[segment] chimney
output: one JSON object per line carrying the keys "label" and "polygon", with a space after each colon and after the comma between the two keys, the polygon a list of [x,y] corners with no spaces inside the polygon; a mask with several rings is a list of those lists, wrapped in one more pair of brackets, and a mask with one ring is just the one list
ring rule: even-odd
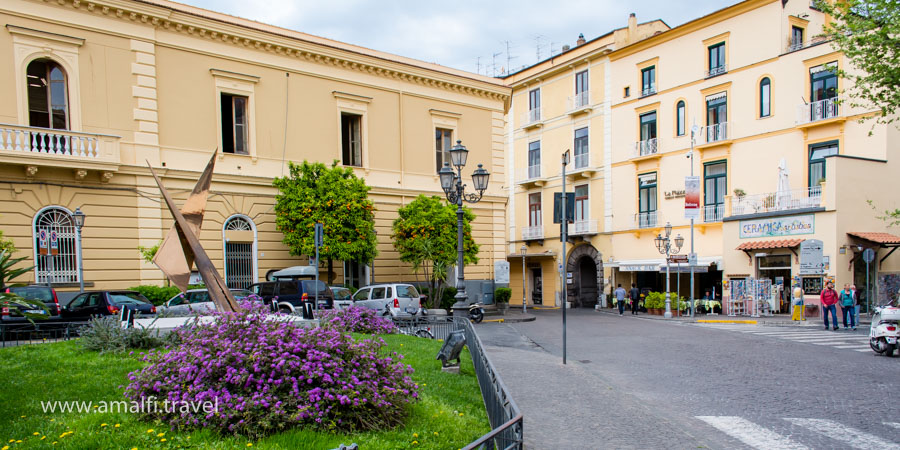
{"label": "chimney", "polygon": [[627,40],[629,43],[637,40],[637,21],[635,13],[631,13],[628,19]]}
{"label": "chimney", "polygon": [[576,46],[579,46],[585,43],[586,41],[583,34],[584,33],[580,33],[576,42]]}

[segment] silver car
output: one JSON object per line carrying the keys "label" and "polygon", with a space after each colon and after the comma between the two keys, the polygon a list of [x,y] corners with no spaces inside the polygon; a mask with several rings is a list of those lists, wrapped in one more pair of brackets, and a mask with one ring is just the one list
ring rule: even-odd
{"label": "silver car", "polygon": [[353,305],[364,307],[392,315],[400,314],[404,311],[417,310],[420,305],[420,295],[414,285],[406,284],[378,284],[364,287],[359,289],[353,296]]}
{"label": "silver car", "polygon": [[[180,293],[169,300],[162,306],[158,307],[158,313],[170,316],[177,316],[204,315],[216,310],[215,304],[210,300],[208,290],[206,289],[192,289],[184,293]],[[239,300],[249,296],[250,292],[244,289],[230,289],[234,297]]]}

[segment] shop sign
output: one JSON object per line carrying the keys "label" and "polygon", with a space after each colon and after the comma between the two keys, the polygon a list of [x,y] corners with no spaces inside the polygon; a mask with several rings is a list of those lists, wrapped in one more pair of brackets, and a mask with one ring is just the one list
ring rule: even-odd
{"label": "shop sign", "polygon": [[685,204],[684,209],[685,219],[691,219],[698,220],[700,217],[700,176],[685,176]]}
{"label": "shop sign", "polygon": [[799,275],[821,275],[825,273],[825,260],[823,256],[823,243],[821,240],[807,239],[800,244],[800,256]]}
{"label": "shop sign", "polygon": [[659,270],[659,266],[655,264],[647,264],[643,265],[619,265],[619,271],[626,272],[637,272],[648,271],[655,272]]}
{"label": "shop sign", "polygon": [[744,220],[740,222],[739,238],[751,238],[810,234],[814,233],[814,214],[803,215],[783,217],[769,218],[754,220]]}
{"label": "shop sign", "polygon": [[[658,271],[663,273],[667,272],[674,273],[691,273],[691,266],[684,264],[678,265],[674,264],[670,264],[668,268],[664,265],[659,266]],[[695,273],[708,273],[708,266],[700,266],[694,266],[693,271]]]}

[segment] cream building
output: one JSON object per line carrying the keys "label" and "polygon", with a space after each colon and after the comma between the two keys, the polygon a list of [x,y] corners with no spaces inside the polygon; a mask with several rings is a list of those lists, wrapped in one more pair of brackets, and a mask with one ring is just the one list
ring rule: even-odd
{"label": "cream building", "polygon": [[[0,87],[4,101],[0,106],[0,218],[4,232],[36,268],[29,280],[52,281],[59,288],[77,289],[79,262],[72,213],[78,208],[88,216],[83,231],[83,274],[87,288],[116,289],[163,282],[160,270],[140,260],[137,245],[152,246],[162,238],[172,222],[146,166],[153,165],[176,198],[184,200],[213,151],[219,154],[200,240],[230,285],[241,286],[264,279],[267,271],[307,262],[290,255],[275,227],[273,178],[286,173],[286,161],[312,160],[352,167],[372,187],[379,255],[371,267],[351,261],[337,262],[337,283],[357,284],[416,279],[407,265],[400,263],[390,241],[390,228],[398,208],[421,194],[443,196],[436,172],[452,142],[460,138],[470,151],[468,173],[480,162],[491,172],[492,182],[482,201],[475,205],[474,239],[481,245],[480,263],[466,269],[469,279],[493,279],[494,263],[506,258],[504,113],[511,89],[493,79],[162,0],[63,0],[56,2],[9,0],[0,5],[4,28],[0,32]],[[59,254],[52,257],[38,256],[39,231],[57,231]]]}
{"label": "cream building", "polygon": [[[828,18],[805,2],[747,0],[687,23],[608,50],[591,64],[591,109],[583,116],[564,114],[579,57],[558,66],[559,89],[550,88],[554,73],[511,82],[513,97],[506,139],[512,154],[510,176],[516,175],[519,186],[510,200],[510,255],[514,283],[521,290],[518,249],[521,242],[548,238],[536,251],[528,249],[527,262],[544,261],[544,287],[562,278],[555,273],[560,251],[558,225],[549,225],[553,191],[559,191],[558,153],[572,147],[572,130],[591,125],[590,160],[584,168],[570,167],[569,186],[588,185],[590,214],[577,217],[566,271],[570,273],[568,300],[585,305],[592,303],[580,297],[587,286],[581,265],[601,254],[605,282],[661,291],[665,289],[665,262],[653,241],[668,222],[686,240],[681,254],[690,253],[690,223],[685,217],[685,176],[700,176],[700,212],[694,228],[694,243],[698,266],[694,293],[698,298],[713,290],[720,299],[724,282],[766,279],[789,286],[796,281],[806,290],[808,302],[815,303],[822,283],[830,278],[865,289],[866,268],[861,252],[869,247],[877,253],[871,267],[871,286],[881,298],[897,289],[900,257],[887,257],[900,242],[866,202],[870,199],[879,211],[900,207],[889,173],[896,173],[897,128],[857,120],[874,113],[839,101],[848,81],[835,77],[834,68],[852,69],[844,57],[819,36]],[[522,172],[528,157],[528,145],[540,137],[542,148],[552,148],[537,177]],[[526,197],[538,193],[543,200],[543,228],[531,228]],[[540,121],[527,116],[530,91],[541,86]],[[801,246],[821,247],[823,259],[801,260]],[[680,275],[680,294],[689,297],[689,275]],[[678,268],[672,267],[671,290],[678,286]],[[692,128],[696,129],[692,151]]]}

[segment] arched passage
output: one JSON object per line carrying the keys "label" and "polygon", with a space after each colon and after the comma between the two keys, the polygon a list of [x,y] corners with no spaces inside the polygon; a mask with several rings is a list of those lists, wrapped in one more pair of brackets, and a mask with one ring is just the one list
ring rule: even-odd
{"label": "arched passage", "polygon": [[597,304],[600,294],[603,290],[603,267],[602,256],[591,244],[584,244],[576,247],[572,250],[567,259],[566,272],[572,274],[572,282],[567,284],[567,300],[573,303],[573,307],[592,307]]}

